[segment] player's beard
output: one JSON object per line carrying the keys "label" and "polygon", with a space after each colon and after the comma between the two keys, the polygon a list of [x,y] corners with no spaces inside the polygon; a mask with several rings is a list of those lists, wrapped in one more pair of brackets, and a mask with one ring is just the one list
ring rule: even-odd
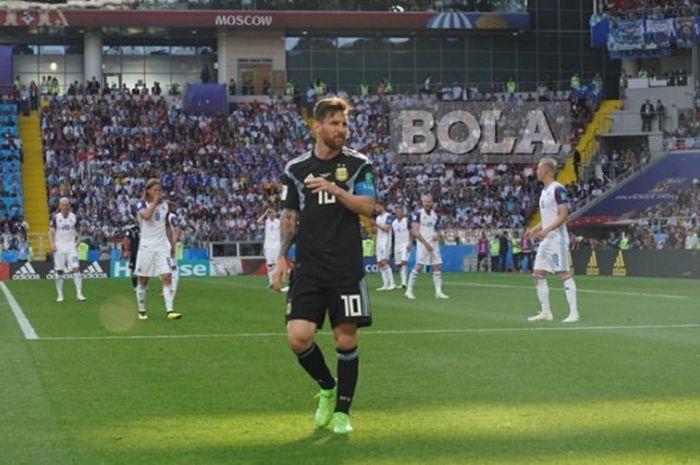
{"label": "player's beard", "polygon": [[341,150],[344,145],[347,137],[340,135],[333,137],[322,137],[323,143],[330,149],[336,151]]}

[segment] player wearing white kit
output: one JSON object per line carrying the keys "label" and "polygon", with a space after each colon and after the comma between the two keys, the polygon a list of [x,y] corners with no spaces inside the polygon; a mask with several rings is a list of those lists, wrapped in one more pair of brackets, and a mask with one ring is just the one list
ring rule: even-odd
{"label": "player wearing white kit", "polygon": [[50,244],[50,248],[54,258],[54,270],[56,274],[55,284],[57,292],[57,302],[63,302],[63,284],[65,271],[72,271],[76,290],[77,301],[84,301],[86,300],[82,293],[82,282],[77,251],[77,245],[79,242],[79,221],[76,215],[70,211],[71,208],[69,199],[64,197],[59,200],[59,212],[51,217],[49,234]]}
{"label": "player wearing white kit", "polygon": [[404,216],[404,208],[399,206],[395,211],[396,218],[391,223],[394,236],[394,257],[395,265],[399,270],[401,281],[401,287],[406,289],[407,281],[407,265],[408,259],[412,245],[410,234],[411,224],[408,218]]}
{"label": "player wearing white kit", "polygon": [[442,292],[441,257],[439,246],[439,242],[440,236],[438,232],[439,226],[439,219],[437,213],[432,209],[433,205],[433,199],[431,195],[427,194],[421,197],[422,207],[415,215],[412,223],[412,234],[416,238],[417,242],[416,264],[413,270],[411,271],[405,296],[409,299],[415,299],[413,289],[419,273],[424,265],[431,265],[433,268],[433,279],[435,290],[435,298],[440,299],[448,299],[449,297]]}
{"label": "player wearing white kit", "polygon": [[[264,221],[264,236],[263,253],[266,261],[268,280],[268,286],[272,289],[273,279],[273,275],[276,268],[280,249],[280,220],[273,208],[269,208],[255,221],[259,224]],[[282,288],[283,293],[288,289]]]}
{"label": "player wearing white kit", "polygon": [[563,186],[554,180],[557,167],[557,161],[551,158],[542,158],[539,163],[537,169],[537,177],[544,185],[539,202],[541,223],[527,231],[525,235],[541,240],[535,257],[533,275],[541,308],[540,313],[527,319],[531,321],[551,321],[553,317],[550,307],[549,296],[549,289],[546,277],[546,273],[555,273],[563,282],[566,297],[570,311],[568,316],[563,322],[579,322],[579,315],[577,307],[576,285],[570,272],[568,257],[569,238],[566,224],[568,216],[569,204],[567,191]]}
{"label": "player wearing white kit", "polygon": [[379,291],[392,290],[396,288],[391,267],[389,262],[391,251],[391,241],[392,237],[391,232],[391,216],[386,210],[382,204],[376,202],[375,209],[377,215],[374,221],[376,229],[376,256],[379,272],[382,278],[383,286],[377,289]]}
{"label": "player wearing white kit", "polygon": [[172,238],[169,232],[170,224],[168,220],[169,210],[167,202],[163,200],[161,187],[159,179],[149,179],[146,184],[143,199],[137,203],[137,217],[140,225],[141,235],[136,264],[136,273],[138,277],[138,285],[136,290],[139,319],[147,319],[145,300],[148,282],[150,277],[160,276],[163,287],[163,294],[168,319],[179,319],[183,315],[173,310],[174,293],[172,288],[171,251],[175,245],[171,242]]}
{"label": "player wearing white kit", "polygon": [[172,279],[172,293],[174,298],[177,291],[179,276],[177,265],[176,249],[176,245],[180,240],[182,229],[181,219],[174,211],[172,204],[169,204],[170,213],[168,215],[168,221],[171,233],[171,242],[172,246],[170,256],[170,264]]}

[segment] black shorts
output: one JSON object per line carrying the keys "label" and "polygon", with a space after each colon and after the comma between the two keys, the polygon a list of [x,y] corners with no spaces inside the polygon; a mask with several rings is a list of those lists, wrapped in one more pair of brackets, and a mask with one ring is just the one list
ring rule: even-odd
{"label": "black shorts", "polygon": [[316,323],[318,329],[322,329],[327,311],[332,328],[344,323],[355,323],[357,327],[370,326],[372,322],[371,312],[366,281],[364,278],[358,283],[352,286],[339,288],[331,287],[321,287],[310,283],[301,276],[293,276],[290,283],[290,289],[287,299],[287,311],[285,321],[296,320],[306,320]]}

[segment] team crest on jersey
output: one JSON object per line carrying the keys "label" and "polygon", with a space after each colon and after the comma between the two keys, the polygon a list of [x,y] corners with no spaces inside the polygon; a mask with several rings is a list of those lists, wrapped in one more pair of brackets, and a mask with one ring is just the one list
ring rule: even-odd
{"label": "team crest on jersey", "polygon": [[340,182],[343,182],[347,180],[349,176],[348,169],[344,166],[346,165],[340,165],[336,168],[335,175],[335,179]]}

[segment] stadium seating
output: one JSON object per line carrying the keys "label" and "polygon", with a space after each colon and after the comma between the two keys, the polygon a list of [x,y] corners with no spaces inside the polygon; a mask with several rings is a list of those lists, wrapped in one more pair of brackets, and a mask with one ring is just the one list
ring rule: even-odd
{"label": "stadium seating", "polygon": [[[187,115],[175,104],[168,108],[164,99],[115,94],[114,100],[66,97],[53,100],[43,115],[42,127],[46,153],[47,186],[50,209],[55,210],[60,196],[70,197],[83,221],[83,234],[94,247],[120,240],[147,177],[160,177],[166,194],[185,219],[186,229],[185,239],[187,247],[202,247],[207,241],[260,240],[264,231],[254,221],[267,206],[279,208],[278,188],[281,171],[290,158],[312,147],[312,137],[295,104],[282,101],[242,103],[226,118]],[[354,109],[348,145],[371,156],[374,163],[379,198],[391,208],[401,204],[411,210],[418,207],[421,193],[430,192],[435,196],[438,211],[446,217],[448,227],[459,229],[521,228],[534,209],[539,192],[532,165],[465,164],[437,164],[403,165],[389,149],[389,120],[386,106],[377,100],[352,97]],[[571,186],[572,194],[588,195],[589,183],[582,182],[580,186]],[[93,143],[82,143],[83,137],[89,135]]]}

